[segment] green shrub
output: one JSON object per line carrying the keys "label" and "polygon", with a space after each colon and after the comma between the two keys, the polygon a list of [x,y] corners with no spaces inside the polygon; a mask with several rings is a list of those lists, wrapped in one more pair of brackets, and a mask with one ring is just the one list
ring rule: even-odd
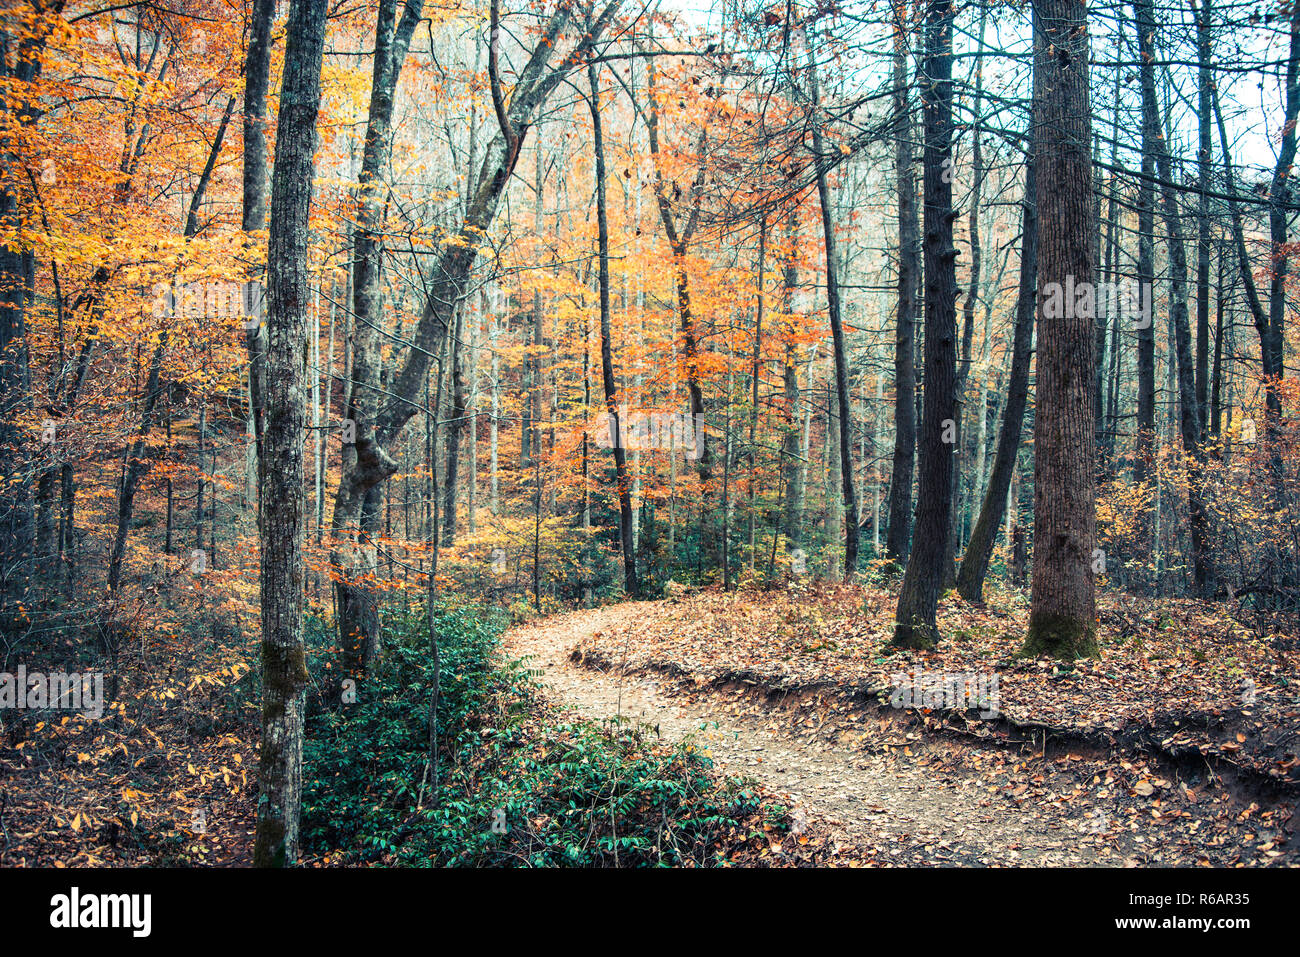
{"label": "green shrub", "polygon": [[[303,843],[305,856],[341,851],[346,862],[425,866],[660,866],[722,863],[728,849],[785,828],[785,811],[739,781],[721,780],[712,773],[712,761],[689,743],[668,747],[653,740],[653,731],[625,724],[561,720],[540,700],[525,661],[499,661],[495,644],[504,624],[502,614],[466,605],[443,604],[436,613],[442,663],[438,723],[439,778],[435,803],[428,783],[428,715],[434,673],[423,615],[386,620],[383,662],[358,690],[357,703],[309,714],[304,773]],[[327,654],[313,662],[318,671],[326,664]]]}

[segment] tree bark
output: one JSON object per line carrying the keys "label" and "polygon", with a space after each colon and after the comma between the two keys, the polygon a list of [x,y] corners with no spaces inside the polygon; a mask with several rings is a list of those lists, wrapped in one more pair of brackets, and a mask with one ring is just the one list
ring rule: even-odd
{"label": "tree bark", "polygon": [[983,601],[982,589],[1000,526],[1007,511],[1008,495],[1021,442],[1027,397],[1037,295],[1038,249],[1038,224],[1035,151],[1032,125],[1026,151],[1019,280],[1012,350],[1012,360],[1006,403],[993,465],[984,499],[959,571],[957,586],[959,594],[969,602]]}
{"label": "tree bark", "polygon": [[[254,0],[250,25],[249,43],[244,66],[243,153],[243,180],[242,229],[246,235],[264,229],[266,220],[267,164],[266,136],[267,100],[271,61],[271,33],[277,0]],[[264,359],[264,330],[260,324],[245,331],[245,346],[249,359],[248,380],[250,428],[255,456],[260,454],[263,429],[265,380]]]}
{"label": "tree bark", "polygon": [[619,528],[624,567],[625,589],[629,597],[638,598],[640,593],[632,531],[631,483],[622,439],[625,423],[619,422],[617,391],[613,369],[610,321],[610,295],[609,250],[604,144],[601,114],[598,70],[594,62],[589,62],[587,68],[590,91],[589,105],[592,117],[596,188],[599,262],[598,271],[602,380],[608,415],[608,425],[616,472],[617,493],[619,504]]}
{"label": "tree bark", "polygon": [[1097,653],[1094,573],[1095,513],[1095,461],[1093,407],[1095,345],[1092,314],[1071,301],[1073,289],[1091,289],[1095,275],[1095,256],[1087,22],[1087,8],[1073,0],[1034,0],[1034,129],[1037,161],[1037,202],[1040,221],[1040,289],[1060,284],[1059,308],[1053,308],[1051,295],[1040,298],[1035,429],[1035,519],[1030,623],[1023,651],[1070,659]]}
{"label": "tree bark", "polygon": [[[1155,342],[1154,315],[1148,315],[1134,324],[1137,337],[1137,374],[1136,431],[1133,480],[1136,485],[1147,481],[1154,464],[1155,416]],[[1155,151],[1160,131],[1150,126],[1144,108],[1141,138],[1141,177],[1138,183],[1137,212],[1138,239],[1137,278],[1140,297],[1148,289],[1153,289],[1154,277]],[[1138,525],[1145,530],[1149,518],[1143,515]]]}
{"label": "tree bark", "polygon": [[845,549],[843,575],[845,581],[850,581],[856,571],[859,546],[859,509],[852,457],[852,409],[849,391],[847,349],[842,320],[832,202],[827,176],[820,112],[820,97],[812,45],[810,41],[807,49],[812,100],[812,143],[817,165],[817,186],[822,219],[826,269],[826,285],[829,319],[833,338],[835,383],[837,400],[841,489],[843,497]]}
{"label": "tree bark", "polygon": [[[797,347],[791,338],[787,338],[783,370],[784,416],[781,452],[782,457],[784,496],[782,515],[782,533],[786,539],[788,549],[793,550],[801,546],[804,503],[803,458],[801,447],[799,412],[801,393],[799,380]],[[787,249],[783,272],[784,309],[787,316],[792,316],[794,308],[794,292],[797,282],[798,208],[792,207],[787,216],[786,229]]]}
{"label": "tree bark", "polygon": [[405,0],[400,22],[396,16],[397,0],[381,0],[377,23],[371,94],[362,162],[357,185],[358,212],[353,237],[352,305],[353,327],[350,384],[343,425],[354,437],[351,453],[344,456],[343,473],[336,495],[331,531],[331,561],[340,638],[344,651],[343,675],[355,678],[365,673],[379,652],[378,609],[374,589],[367,584],[376,570],[376,550],[372,540],[379,521],[377,482],[357,482],[356,472],[375,468],[381,460],[393,475],[397,465],[382,449],[376,420],[381,406],[381,280],[384,228],[384,200],[381,180],[390,162],[393,139],[392,118],[396,86],[413,31],[421,16],[423,0]]}
{"label": "tree bark", "polygon": [[924,121],[924,264],[925,286],[924,385],[916,534],[899,595],[893,644],[908,648],[933,648],[939,640],[935,610],[943,577],[943,561],[952,514],[953,444],[943,441],[956,414],[956,284],[951,175],[952,91],[952,30],[955,13],[951,0],[927,0],[926,50],[922,73],[922,101]]}
{"label": "tree bark", "polygon": [[306,335],[310,305],[309,224],[327,7],[312,0],[291,0],[272,185],[268,269],[266,434],[258,474],[265,501],[259,515],[263,682],[262,730],[254,864],[261,867],[294,865],[298,859],[304,694],[307,677],[303,642],[304,536],[307,521],[304,479],[304,431],[306,424]]}
{"label": "tree bark", "polygon": [[[1205,418],[1193,360],[1186,295],[1187,266],[1180,212],[1174,190],[1172,163],[1165,145],[1166,139],[1162,134],[1155,140],[1155,159],[1161,182],[1161,197],[1169,238],[1169,257],[1171,277],[1170,313],[1177,363],[1177,378],[1179,398],[1179,426],[1184,452],[1184,462],[1188,483],[1189,523],[1195,593],[1199,597],[1206,597],[1210,592],[1209,521],[1204,501],[1201,431]],[[1154,12],[1151,0],[1135,0],[1134,7],[1139,36],[1139,72],[1147,125],[1164,133],[1156,96],[1154,72]]]}
{"label": "tree bark", "polygon": [[905,563],[909,554],[912,517],[911,497],[916,441],[916,408],[913,325],[918,291],[919,270],[917,260],[918,232],[911,138],[912,133],[911,110],[908,92],[908,48],[906,24],[906,4],[899,2],[894,6],[895,32],[893,61],[895,164],[898,199],[898,286],[894,362],[894,415],[895,435],[892,457],[885,556],[897,563]]}

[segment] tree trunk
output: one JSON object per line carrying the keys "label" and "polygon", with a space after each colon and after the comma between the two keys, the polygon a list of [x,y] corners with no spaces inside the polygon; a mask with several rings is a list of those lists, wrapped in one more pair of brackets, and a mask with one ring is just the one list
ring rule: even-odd
{"label": "tree trunk", "polygon": [[[1155,421],[1155,344],[1154,315],[1138,318],[1134,325],[1137,335],[1137,381],[1136,438],[1132,480],[1137,484],[1146,482],[1153,466]],[[1149,124],[1144,113],[1141,140],[1141,177],[1138,183],[1137,214],[1138,238],[1137,280],[1140,298],[1153,286],[1154,276],[1155,150],[1160,131]],[[1147,524],[1147,516],[1142,516],[1138,524],[1144,529]]]}
{"label": "tree trunk", "polygon": [[307,520],[304,480],[304,431],[306,423],[306,338],[310,303],[309,225],[327,8],[310,0],[293,0],[290,7],[272,187],[268,269],[266,433],[258,474],[265,501],[259,515],[263,682],[262,730],[254,864],[261,867],[294,865],[298,859],[304,693],[307,677],[303,642],[304,534]]}
{"label": "tree trunk", "polygon": [[[799,381],[797,346],[788,335],[786,344],[783,371],[784,415],[781,452],[782,458],[784,497],[782,513],[782,533],[787,541],[787,547],[792,550],[801,547],[804,499],[803,464],[804,457],[801,450],[799,411],[801,394]],[[797,207],[792,207],[788,215],[786,228],[787,250],[783,272],[784,308],[787,316],[793,315],[794,291],[797,284],[797,272],[798,214]]]}
{"label": "tree trunk", "polygon": [[1047,296],[1040,301],[1035,428],[1035,512],[1031,614],[1023,653],[1069,658],[1097,654],[1094,572],[1095,514],[1095,466],[1093,403],[1095,347],[1092,312],[1073,302],[1075,289],[1093,289],[1095,257],[1087,21],[1087,9],[1073,0],[1034,0],[1034,134],[1038,161],[1037,194],[1040,223],[1040,276]]}
{"label": "tree trunk", "polygon": [[599,265],[598,272],[602,369],[603,388],[608,412],[608,424],[615,466],[620,519],[619,528],[625,575],[625,589],[629,598],[638,598],[640,593],[632,535],[631,487],[623,438],[625,423],[619,422],[617,408],[617,388],[613,371],[610,320],[609,247],[604,146],[601,113],[598,69],[593,61],[587,67],[590,90],[590,110],[592,116],[596,187]]}
{"label": "tree trunk", "polygon": [[[574,7],[562,4],[540,23],[531,57],[515,77],[508,103],[502,90],[497,54],[500,33],[499,4],[493,0],[490,7],[489,85],[499,130],[484,155],[465,217],[429,265],[429,281],[420,317],[410,337],[410,345],[393,358],[393,371],[383,404],[358,398],[358,384],[367,380],[365,372],[354,372],[350,403],[356,430],[355,457],[345,458],[336,497],[331,562],[337,583],[340,637],[361,668],[365,665],[363,649],[379,647],[377,634],[364,632],[375,620],[376,595],[366,583],[375,561],[360,524],[363,501],[369,490],[393,476],[398,466],[389,450],[419,406],[415,398],[422,393],[429,369],[468,290],[469,279],[485,237],[493,223],[502,196],[517,163],[523,139],[539,107],[600,38],[618,10],[618,1],[613,0],[587,25],[572,50],[550,63],[573,17]],[[402,33],[415,0],[409,0],[397,33]],[[367,149],[376,132],[367,129]],[[391,76],[395,77],[398,58],[394,55]],[[376,110],[375,94],[372,90],[372,115]],[[385,134],[386,149],[391,147],[391,137]]]}
{"label": "tree trunk", "polygon": [[888,505],[888,524],[884,555],[897,563],[905,563],[909,554],[912,516],[911,496],[916,440],[916,409],[913,323],[915,316],[919,274],[917,259],[918,233],[911,138],[912,128],[908,86],[906,3],[897,3],[894,8],[895,32],[893,65],[895,162],[898,199],[898,285],[894,362],[895,399],[894,404],[895,439],[893,449]]}
{"label": "tree trunk", "polygon": [[[1155,140],[1156,162],[1161,181],[1161,197],[1169,238],[1169,257],[1171,276],[1170,313],[1176,357],[1179,400],[1179,424],[1188,483],[1189,520],[1195,593],[1200,597],[1207,596],[1210,588],[1209,541],[1209,521],[1204,501],[1201,430],[1205,417],[1194,369],[1186,296],[1187,266],[1180,212],[1174,190],[1172,164],[1165,146],[1166,138],[1162,135]],[[1155,55],[1153,40],[1155,21],[1151,0],[1135,0],[1134,7],[1139,36],[1139,72],[1147,124],[1163,133],[1156,95],[1153,60]],[[1206,267],[1208,288],[1208,261]]]}
{"label": "tree trunk", "polygon": [[1270,253],[1273,266],[1270,279],[1267,327],[1257,326],[1260,339],[1266,402],[1266,440],[1273,479],[1281,500],[1285,500],[1284,476],[1279,431],[1282,409],[1280,383],[1285,373],[1285,348],[1284,325],[1287,309],[1287,279],[1292,251],[1288,241],[1288,225],[1292,215],[1292,174],[1297,148],[1296,126],[1300,116],[1300,3],[1295,3],[1290,12],[1290,39],[1285,82],[1285,115],[1281,130],[1281,142],[1269,192]]}
{"label": "tree trunk", "polygon": [[1211,56],[1211,36],[1212,0],[1202,0],[1202,9],[1197,13],[1195,0],[1190,0],[1197,27],[1198,69],[1198,121],[1199,129],[1198,174],[1199,201],[1197,221],[1197,276],[1196,375],[1195,388],[1198,417],[1198,442],[1204,443],[1207,437],[1209,379],[1209,321],[1211,234],[1210,213],[1211,165],[1213,149],[1211,90],[1213,83]]}
{"label": "tree trunk", "polygon": [[[266,137],[267,101],[271,62],[272,28],[277,0],[254,0],[251,15],[249,42],[244,66],[243,139],[243,177],[242,228],[245,235],[264,230],[266,221],[267,161]],[[260,453],[263,430],[265,378],[264,362],[265,332],[259,323],[245,330],[245,346],[249,360],[248,377],[249,408],[247,429],[252,437],[252,459],[247,472],[256,475],[256,458]]]}
{"label": "tree trunk", "polygon": [[957,586],[959,594],[969,602],[983,601],[982,589],[1001,523],[1007,511],[1008,497],[1021,440],[1027,398],[1037,294],[1038,250],[1038,223],[1035,151],[1032,124],[1026,152],[1019,281],[1007,399],[993,465],[984,499],[959,571]]}
{"label": "tree trunk", "polygon": [[820,105],[816,66],[811,43],[808,43],[808,58],[813,110],[812,127],[812,142],[817,164],[817,187],[821,210],[826,264],[826,286],[829,318],[833,337],[835,384],[837,401],[840,466],[840,480],[843,494],[845,550],[843,574],[845,581],[850,581],[856,571],[859,546],[859,509],[852,457],[852,409],[849,391],[847,347],[842,323],[837,257],[830,191],[824,161],[825,156],[819,111]]}
{"label": "tree trunk", "polygon": [[459,476],[461,437],[466,428],[467,398],[462,338],[465,321],[465,308],[464,304],[457,312],[450,343],[450,377],[452,406],[447,430],[446,445],[446,481],[444,495],[444,511],[442,525],[442,541],[448,548],[455,544],[459,490]]}
{"label": "tree trunk", "polygon": [[955,15],[951,0],[927,0],[926,40],[922,92],[924,124],[924,272],[925,278],[924,401],[920,448],[917,521],[915,541],[908,560],[897,605],[894,645],[909,648],[932,648],[938,643],[936,608],[943,575],[943,561],[952,514],[953,444],[943,441],[956,415],[956,284],[951,175],[952,93],[952,28]]}
{"label": "tree trunk", "polygon": [[[952,496],[954,511],[961,499],[962,462],[965,456],[964,424],[966,404],[966,394],[972,357],[974,318],[979,295],[981,267],[981,249],[979,221],[984,175],[981,138],[980,113],[983,85],[982,60],[988,6],[982,4],[978,29],[972,116],[972,161],[973,179],[968,217],[969,242],[971,258],[967,293],[963,303],[962,346],[961,362],[958,367],[955,392],[956,412],[954,424]],[[945,588],[954,587],[957,579],[956,556],[958,549],[958,522],[955,517],[950,522],[943,564]]]}
{"label": "tree trunk", "polygon": [[379,523],[378,494],[373,491],[380,479],[396,472],[396,465],[383,449],[377,420],[381,402],[381,283],[384,198],[380,193],[381,179],[390,161],[393,140],[392,117],[395,88],[412,34],[421,16],[422,0],[406,0],[400,22],[396,16],[397,0],[382,0],[377,21],[371,95],[364,148],[357,189],[358,211],[353,237],[352,303],[353,327],[350,387],[344,414],[345,444],[352,438],[352,454],[345,455],[332,521],[331,574],[334,583],[340,640],[344,650],[343,674],[355,678],[365,673],[379,650],[377,596],[368,583],[376,571],[376,551],[372,540]]}

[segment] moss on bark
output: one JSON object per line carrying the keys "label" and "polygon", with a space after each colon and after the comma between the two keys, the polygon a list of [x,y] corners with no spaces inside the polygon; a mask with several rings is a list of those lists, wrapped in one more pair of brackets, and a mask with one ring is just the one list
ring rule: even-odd
{"label": "moss on bark", "polygon": [[1098,656],[1099,650],[1095,629],[1092,623],[1060,615],[1033,614],[1031,618],[1025,642],[1017,656],[1024,657],[1036,657],[1044,655],[1064,660]]}

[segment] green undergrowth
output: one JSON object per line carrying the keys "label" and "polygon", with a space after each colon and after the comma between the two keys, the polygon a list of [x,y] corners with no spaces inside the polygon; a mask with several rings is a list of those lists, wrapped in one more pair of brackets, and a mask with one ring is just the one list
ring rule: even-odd
{"label": "green undergrowth", "polygon": [[[382,663],[357,687],[355,703],[309,708],[304,764],[303,849],[306,859],[332,863],[407,866],[702,866],[738,863],[796,863],[817,852],[804,836],[780,843],[789,827],[788,809],[747,783],[717,775],[708,756],[691,742],[666,746],[646,726],[578,721],[544,703],[525,661],[502,661],[495,648],[506,623],[500,614],[472,605],[444,602],[435,615],[442,661],[438,725],[438,782],[435,796],[429,781],[429,708],[434,673],[424,615],[386,619]],[[338,664],[320,647],[309,661],[318,686],[329,687],[328,670]]]}

